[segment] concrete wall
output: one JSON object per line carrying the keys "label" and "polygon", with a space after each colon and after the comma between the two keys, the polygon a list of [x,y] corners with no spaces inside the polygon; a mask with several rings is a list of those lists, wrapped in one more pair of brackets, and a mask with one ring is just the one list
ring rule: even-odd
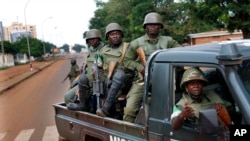
{"label": "concrete wall", "polygon": [[14,66],[14,56],[11,54],[4,54],[4,56],[1,52],[0,55],[0,67],[7,66]]}

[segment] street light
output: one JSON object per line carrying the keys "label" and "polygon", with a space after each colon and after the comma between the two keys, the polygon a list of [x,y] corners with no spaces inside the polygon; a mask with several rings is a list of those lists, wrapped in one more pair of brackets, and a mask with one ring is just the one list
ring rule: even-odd
{"label": "street light", "polygon": [[0,34],[1,43],[2,55],[3,65],[5,65],[5,57],[4,59],[5,56],[4,47],[3,43],[4,37],[3,31],[4,33],[3,29],[3,25],[1,20],[0,22],[0,26],[1,36]]}
{"label": "street light", "polygon": [[53,17],[49,17],[45,19],[44,19],[42,23],[42,28],[41,26],[42,34],[43,45],[44,55],[44,59],[46,54],[45,47],[44,39],[43,30],[43,25],[45,21],[52,18]]}
{"label": "street light", "polygon": [[31,0],[28,0],[25,5],[24,12],[24,17],[26,29],[26,36],[27,40],[28,52],[29,57],[30,71],[34,70],[33,69],[32,67],[31,56],[30,50],[29,39],[28,34],[29,36],[27,29],[26,16],[26,10],[27,6],[30,1]]}

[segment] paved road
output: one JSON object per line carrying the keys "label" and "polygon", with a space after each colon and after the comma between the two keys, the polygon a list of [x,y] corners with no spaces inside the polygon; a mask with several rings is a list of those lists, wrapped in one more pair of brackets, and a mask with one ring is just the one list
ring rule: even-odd
{"label": "paved road", "polygon": [[[19,84],[0,95],[0,141],[53,141],[58,140],[58,133],[55,125],[54,116],[54,110],[51,104],[62,102],[64,93],[67,91],[69,85],[69,81],[61,82],[63,78],[68,72],[70,68],[70,59],[63,59],[58,61],[57,61],[45,69],[36,74]],[[82,58],[77,58],[78,63],[80,67]]]}

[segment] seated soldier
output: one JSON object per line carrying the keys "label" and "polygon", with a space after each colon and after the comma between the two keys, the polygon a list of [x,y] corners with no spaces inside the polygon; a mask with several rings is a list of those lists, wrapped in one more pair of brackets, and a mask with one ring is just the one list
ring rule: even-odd
{"label": "seated soldier", "polygon": [[197,68],[189,68],[184,72],[180,87],[185,89],[185,91],[182,96],[182,97],[178,103],[174,106],[172,115],[171,116],[171,121],[172,127],[175,131],[181,128],[184,122],[187,123],[198,124],[199,118],[199,112],[201,109],[210,108],[214,107],[217,111],[218,116],[219,118],[223,123],[227,129],[231,123],[231,119],[226,108],[225,108],[223,100],[216,94],[212,92],[204,92],[203,94],[203,88],[208,81],[207,80],[204,75],[202,71]]}

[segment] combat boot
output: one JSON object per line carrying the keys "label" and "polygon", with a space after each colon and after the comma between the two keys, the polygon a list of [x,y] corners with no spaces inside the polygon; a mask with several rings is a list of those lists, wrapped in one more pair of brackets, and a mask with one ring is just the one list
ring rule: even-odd
{"label": "combat boot", "polygon": [[87,79],[86,74],[82,74],[80,78],[79,79],[79,86],[78,84],[79,90],[79,102],[77,103],[69,103],[66,105],[68,109],[73,110],[85,111],[89,111],[89,101],[90,95],[89,97],[88,82],[88,77]]}
{"label": "combat boot", "polygon": [[90,103],[90,113],[91,113],[95,114],[96,112],[96,106],[97,104],[96,99],[96,95],[93,95],[93,89],[91,89],[90,92],[90,101],[89,99]]}
{"label": "combat boot", "polygon": [[120,89],[121,89],[122,85],[126,78],[126,74],[121,70],[118,70],[114,75],[110,89],[108,90],[108,94],[104,104],[102,108],[98,108],[96,112],[97,115],[104,117],[109,116],[109,111],[112,105],[115,101],[116,99]]}

